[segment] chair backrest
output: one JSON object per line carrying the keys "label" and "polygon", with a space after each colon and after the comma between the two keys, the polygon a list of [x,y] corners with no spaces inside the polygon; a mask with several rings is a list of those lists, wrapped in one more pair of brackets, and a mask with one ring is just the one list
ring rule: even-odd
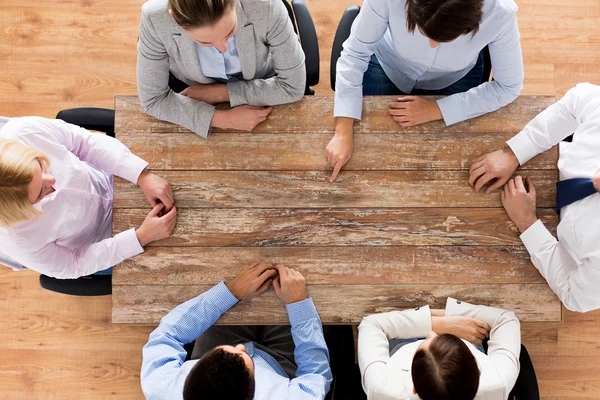
{"label": "chair backrest", "polygon": [[349,36],[352,24],[360,11],[360,6],[356,5],[348,6],[343,14],[335,34],[332,48],[330,66],[330,83],[331,87],[335,92],[336,70],[337,62],[341,54],[343,44]]}
{"label": "chair backrest", "polygon": [[320,66],[319,46],[314,24],[308,8],[303,0],[292,0],[291,6],[286,0],[282,0],[287,10],[295,32],[298,34],[305,57],[306,79],[306,87],[305,94],[315,94],[311,87],[319,84]]}

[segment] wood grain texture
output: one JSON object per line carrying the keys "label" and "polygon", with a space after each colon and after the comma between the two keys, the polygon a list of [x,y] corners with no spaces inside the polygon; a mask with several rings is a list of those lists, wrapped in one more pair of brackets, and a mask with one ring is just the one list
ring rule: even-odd
{"label": "wood grain texture", "polygon": [[[172,183],[177,208],[229,207],[274,207],[279,208],[312,207],[366,207],[370,208],[385,207],[448,207],[452,208],[467,207],[502,207],[498,191],[488,195],[474,193],[468,182],[468,171],[346,171],[340,174],[334,184],[329,183],[330,172],[324,171],[265,171],[161,171],[160,175]],[[544,171],[530,171],[526,174],[532,178],[536,187],[538,208],[555,207],[557,171]],[[138,187],[121,179],[116,179],[114,187],[114,208],[139,208],[148,203]]]}
{"label": "wood grain texture", "polygon": [[[557,100],[552,96],[521,96],[512,103],[494,112],[446,127],[444,121],[436,121],[403,129],[389,116],[389,102],[397,100],[397,96],[366,96],[364,99],[362,120],[355,123],[355,133],[408,133],[412,132],[429,133],[462,133],[466,132],[501,133],[518,133],[531,119]],[[252,132],[259,133],[316,133],[321,132],[334,133],[333,106],[333,96],[306,96],[299,102],[275,107],[267,119],[256,127]],[[149,116],[141,110],[138,97],[132,96],[116,96],[115,101],[115,110],[118,110],[115,120],[115,129],[118,138],[121,132],[139,132],[160,133],[191,132],[184,128]],[[215,133],[223,130],[214,129]]]}
{"label": "wood grain texture", "polygon": [[301,272],[312,286],[324,284],[346,286],[365,284],[373,285],[384,284],[485,284],[545,284],[545,280],[531,264],[529,255],[523,246],[399,246],[395,247],[360,247],[338,248],[312,247],[307,248],[289,247],[227,248],[170,248],[160,247],[148,248],[145,253],[124,262],[114,270],[113,281],[119,285],[130,286],[159,284],[163,285],[214,284],[222,280],[230,281],[245,267],[256,262],[282,264]]}
{"label": "wood grain texture", "polygon": [[[332,246],[467,245],[471,246],[488,245],[522,245],[518,230],[501,208],[405,208],[383,209],[305,209],[219,208],[185,209],[179,209],[177,224],[170,238],[150,243],[149,246]],[[149,209],[117,209],[113,211],[113,232],[121,232],[141,225]],[[553,209],[538,209],[538,216],[554,234],[559,218]]]}
{"label": "wood grain texture", "polygon": [[[452,296],[476,304],[486,304],[514,311],[522,321],[561,321],[561,307],[546,284],[530,284],[472,285],[310,285],[309,294],[313,299],[323,323],[328,324],[360,323],[363,317],[370,314],[422,306],[428,304],[435,308],[443,308],[447,297]],[[156,323],[171,309],[209,289],[212,285],[118,285],[113,288],[113,323]],[[221,317],[218,324],[289,324],[285,306],[275,295],[273,291],[269,290],[259,297],[245,300],[240,302]],[[144,295],[153,292],[152,298]]]}
{"label": "wood grain texture", "polygon": [[[330,133],[285,133],[274,135],[255,133],[214,133],[208,140],[188,133],[174,133],[167,136],[144,132],[120,131],[117,137],[129,147],[131,151],[145,160],[156,170],[327,170],[331,168],[324,155],[324,150],[331,138]],[[354,154],[343,170],[400,170],[433,169],[438,170],[469,169],[473,161],[482,155],[503,148],[514,133],[469,133],[395,133],[383,134],[373,133],[356,135],[354,139]],[[520,170],[524,171],[535,169],[555,169],[558,158],[558,146],[528,161]],[[240,154],[251,154],[251,157],[240,157]]]}

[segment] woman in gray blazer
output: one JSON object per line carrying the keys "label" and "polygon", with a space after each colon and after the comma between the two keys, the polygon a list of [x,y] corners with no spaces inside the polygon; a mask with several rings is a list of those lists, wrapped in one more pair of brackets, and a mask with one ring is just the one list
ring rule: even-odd
{"label": "woman in gray blazer", "polygon": [[[143,5],[139,34],[137,68],[137,85],[142,108],[151,116],[183,126],[206,138],[213,127],[250,131],[270,113],[270,106],[298,101],[304,94],[306,78],[304,55],[282,0],[151,0]],[[216,110],[214,104],[229,102],[232,109]]]}

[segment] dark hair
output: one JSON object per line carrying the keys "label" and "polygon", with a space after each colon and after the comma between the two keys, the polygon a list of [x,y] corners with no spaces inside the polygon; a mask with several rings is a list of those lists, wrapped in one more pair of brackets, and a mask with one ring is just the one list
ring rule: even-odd
{"label": "dark hair", "polygon": [[183,400],[252,400],[254,396],[255,386],[253,375],[246,365],[241,355],[228,352],[222,348],[218,347],[209,352],[196,363],[186,378],[183,393]]}
{"label": "dark hair", "polygon": [[411,374],[415,390],[422,400],[471,400],[475,398],[479,385],[480,372],[475,358],[466,344],[456,336],[448,334],[443,334],[432,340],[428,350],[419,349],[413,358]]}
{"label": "dark hair", "polygon": [[234,6],[234,0],[169,0],[169,8],[176,23],[184,28],[192,28],[204,26],[211,26],[216,24],[223,16],[226,10]]}
{"label": "dark hair", "polygon": [[424,35],[433,40],[439,42],[448,42],[454,40],[462,35],[470,33],[474,35],[478,32],[482,19],[482,14],[483,0],[406,0],[406,17],[408,30],[412,33],[418,26]]}

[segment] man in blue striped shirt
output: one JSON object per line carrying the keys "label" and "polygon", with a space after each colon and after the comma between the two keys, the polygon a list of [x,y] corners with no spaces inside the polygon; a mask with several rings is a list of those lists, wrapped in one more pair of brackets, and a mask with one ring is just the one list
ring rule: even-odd
{"label": "man in blue striped shirt", "polygon": [[[305,278],[298,272],[281,265],[254,264],[246,268],[227,285],[223,282],[197,297],[182,304],[163,317],[159,326],[150,335],[149,342],[144,346],[141,379],[142,389],[147,399],[175,400],[204,399],[234,400],[259,399],[323,399],[329,390],[332,378],[329,362],[329,354],[323,335],[322,325],[313,302],[307,295]],[[211,327],[225,312],[239,301],[264,293],[271,285],[280,299],[286,304],[291,328],[287,327]],[[184,361],[187,355],[183,345],[197,339],[193,356],[201,356],[199,360]]]}

